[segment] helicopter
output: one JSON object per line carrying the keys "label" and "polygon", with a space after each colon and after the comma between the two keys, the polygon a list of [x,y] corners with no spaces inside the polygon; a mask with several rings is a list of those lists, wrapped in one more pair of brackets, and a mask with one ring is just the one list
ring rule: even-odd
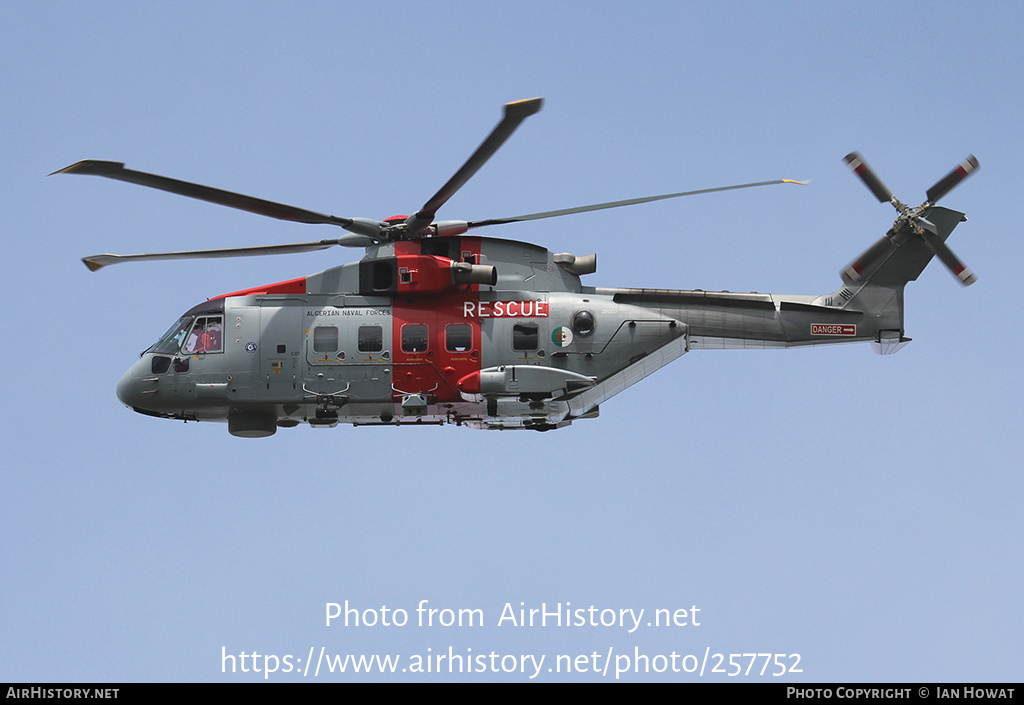
{"label": "helicopter", "polygon": [[581,278],[596,271],[596,254],[555,253],[530,243],[466,234],[478,228],[561,216],[713,192],[799,182],[787,179],[732,185],[479,221],[434,220],[439,209],[489,160],[525,119],[541,110],[542,98],[505,104],[503,118],[460,169],[415,214],[380,220],[332,216],[194,183],[128,169],[120,162],[84,160],[53,173],[94,175],[124,181],[283,220],[337,226],[348,232],[337,238],[294,244],[126,255],[103,254],[82,258],[91,271],[122,262],[251,256],[316,251],[338,246],[365,248],[364,258],[307,276],[212,297],[188,310],[130,367],[117,385],[117,398],[139,414],[168,419],[224,422],[234,437],[265,437],[303,423],[315,428],[355,425],[453,424],[479,429],[554,430],[599,415],[601,404],[693,349],[778,348],[869,341],[879,354],[893,354],[905,346],[903,291],[936,255],[965,286],[976,279],[945,243],[965,215],[935,204],[980,165],[971,155],[926,192],[926,201],[914,209],[899,201],[855,151],[844,160],[880,202],[890,202],[898,212],[892,228],[840,273],[840,288],[825,295],[796,295],[584,286]]}

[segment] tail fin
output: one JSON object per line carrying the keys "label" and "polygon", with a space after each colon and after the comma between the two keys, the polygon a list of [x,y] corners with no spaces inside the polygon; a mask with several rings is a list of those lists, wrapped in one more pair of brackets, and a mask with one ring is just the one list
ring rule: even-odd
{"label": "tail fin", "polygon": [[[916,280],[935,254],[924,238],[909,229],[894,227],[840,273],[844,284],[832,294],[822,297],[818,303],[854,311],[862,311],[878,320],[880,331],[875,349],[882,355],[895,352],[910,340],[904,337],[903,310],[903,294],[905,285],[910,281]],[[921,215],[925,222],[932,224],[936,230],[929,234],[943,243],[958,224],[966,219],[962,213],[938,206],[933,206],[926,209]]]}

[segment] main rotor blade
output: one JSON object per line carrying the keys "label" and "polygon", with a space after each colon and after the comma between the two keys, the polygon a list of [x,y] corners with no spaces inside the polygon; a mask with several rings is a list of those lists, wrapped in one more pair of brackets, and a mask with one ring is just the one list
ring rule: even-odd
{"label": "main rotor blade", "polygon": [[336,225],[371,237],[380,232],[380,225],[366,219],[341,218],[207,186],[143,172],[126,169],[123,163],[97,160],[84,160],[54,172],[50,175],[63,173],[95,175],[145,186],[281,220],[304,223]]}
{"label": "main rotor blade", "polygon": [[979,163],[976,157],[969,155],[964,161],[927,191],[926,198],[929,203],[935,203],[955,187],[975,170],[979,167]]}
{"label": "main rotor blade", "polygon": [[923,231],[923,237],[926,244],[964,286],[968,286],[976,282],[976,278],[972,271],[964,265],[943,241],[926,227]]}
{"label": "main rotor blade", "polygon": [[844,161],[861,179],[880,202],[892,202],[893,196],[892,192],[886,187],[857,152],[852,152],[844,157]]}
{"label": "main rotor blade", "polygon": [[502,218],[469,222],[467,227],[471,228],[556,217],[567,215],[646,203],[686,196],[786,183],[805,185],[805,182],[786,179],[776,180],[733,185],[639,198],[622,200],[564,209]]}
{"label": "main rotor blade", "polygon": [[235,248],[124,255],[101,254],[83,258],[83,262],[92,272],[105,266],[122,262],[214,258],[220,258],[269,255],[308,252],[326,249],[343,243],[342,239],[323,240],[316,242]]}
{"label": "main rotor blade", "polygon": [[408,220],[414,229],[422,229],[432,222],[437,212],[496,152],[526,118],[538,112],[542,106],[542,97],[506,103],[503,118],[465,163],[434,196],[429,199],[419,211]]}

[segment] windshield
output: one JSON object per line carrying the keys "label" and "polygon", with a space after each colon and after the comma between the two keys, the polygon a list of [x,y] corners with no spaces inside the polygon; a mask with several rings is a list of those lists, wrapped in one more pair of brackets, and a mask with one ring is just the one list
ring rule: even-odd
{"label": "windshield", "polygon": [[205,301],[191,308],[152,346],[143,352],[143,354],[150,352],[174,355],[180,352],[193,323],[192,334],[188,336],[188,344],[184,352],[188,354],[203,352],[218,352],[222,350],[222,334],[224,307],[224,298]]}
{"label": "windshield", "polygon": [[171,354],[177,353],[180,349],[186,333],[193,319],[191,315],[185,315],[180,318],[156,343],[145,351],[158,353]]}

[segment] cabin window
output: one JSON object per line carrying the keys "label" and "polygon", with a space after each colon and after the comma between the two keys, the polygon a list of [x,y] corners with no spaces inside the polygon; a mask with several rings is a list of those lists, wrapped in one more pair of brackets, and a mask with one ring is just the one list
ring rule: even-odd
{"label": "cabin window", "polygon": [[196,320],[181,351],[187,354],[192,354],[206,352],[220,352],[222,348],[222,334],[223,324],[221,316],[199,316]]}
{"label": "cabin window", "polygon": [[539,332],[537,324],[531,323],[515,324],[513,327],[513,350],[536,350],[539,342]]}
{"label": "cabin window", "polygon": [[383,346],[383,330],[381,326],[360,326],[358,329],[358,352],[378,352],[382,350]]}
{"label": "cabin window", "polygon": [[402,327],[402,351],[409,353],[415,353],[426,352],[428,345],[428,329],[426,325],[418,324],[410,324]]}
{"label": "cabin window", "polygon": [[335,326],[315,326],[313,332],[313,348],[314,352],[335,352],[338,348],[338,328]]}
{"label": "cabin window", "polygon": [[470,350],[472,346],[472,326],[469,324],[451,324],[446,327],[446,350],[450,352],[464,352]]}

